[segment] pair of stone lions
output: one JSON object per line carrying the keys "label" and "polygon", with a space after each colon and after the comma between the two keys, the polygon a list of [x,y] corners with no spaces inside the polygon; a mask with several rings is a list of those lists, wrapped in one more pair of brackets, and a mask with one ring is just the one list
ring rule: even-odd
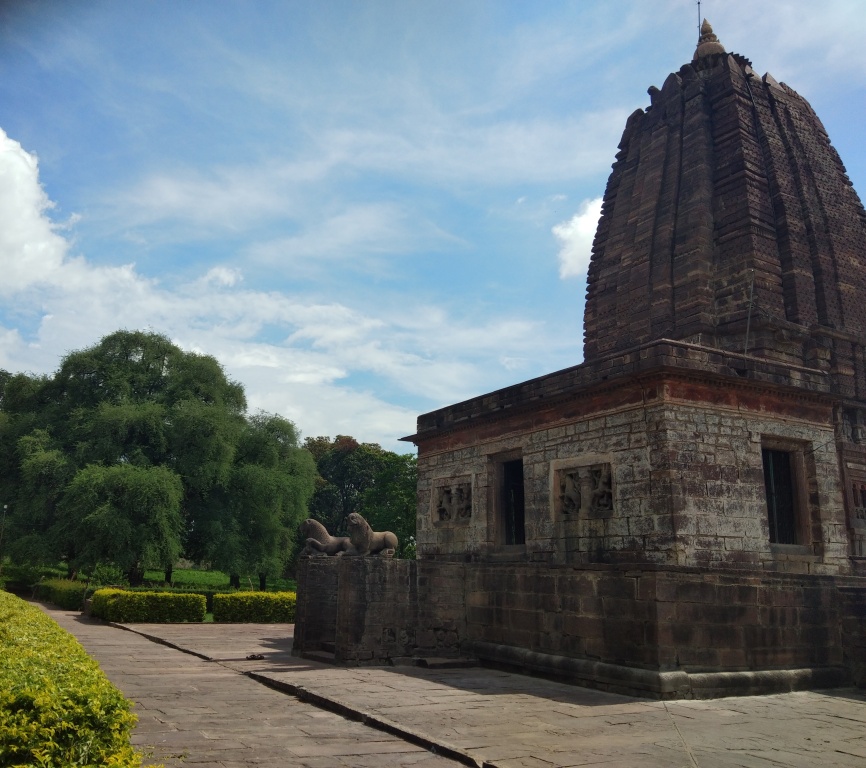
{"label": "pair of stone lions", "polygon": [[361,515],[352,512],[347,518],[349,537],[332,537],[321,523],[313,519],[307,519],[301,525],[301,535],[306,537],[306,544],[300,556],[368,556],[375,555],[390,557],[395,554],[398,543],[396,535],[390,531],[375,532]]}

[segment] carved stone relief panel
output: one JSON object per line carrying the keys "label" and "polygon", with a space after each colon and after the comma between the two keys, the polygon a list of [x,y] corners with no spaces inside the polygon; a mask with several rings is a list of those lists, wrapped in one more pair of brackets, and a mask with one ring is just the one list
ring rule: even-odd
{"label": "carved stone relief panel", "polygon": [[471,477],[462,477],[437,481],[433,491],[433,505],[432,516],[434,524],[439,525],[458,524],[468,524],[472,515],[472,488]]}
{"label": "carved stone relief panel", "polygon": [[555,471],[554,490],[557,494],[555,508],[558,516],[565,518],[581,516],[588,517],[606,517],[613,514],[613,499],[611,463],[598,463],[582,466],[561,468]]}

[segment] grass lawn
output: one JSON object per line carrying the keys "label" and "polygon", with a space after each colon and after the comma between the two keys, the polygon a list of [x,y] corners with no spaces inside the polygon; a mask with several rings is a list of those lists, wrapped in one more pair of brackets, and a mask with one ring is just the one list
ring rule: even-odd
{"label": "grass lawn", "polygon": [[[217,570],[185,569],[175,569],[172,574],[172,585],[179,587],[189,587],[205,589],[229,589],[229,575]],[[296,591],[296,582],[291,579],[280,579],[268,577],[267,586],[268,591]],[[248,576],[241,576],[241,590],[258,590],[259,582],[257,574]],[[164,572],[160,570],[145,570],[145,582],[163,583]]]}
{"label": "grass lawn", "polygon": [[[67,574],[66,568],[61,566],[42,566],[38,567],[18,566],[5,559],[0,570],[0,589],[4,588],[6,581],[29,586],[43,579],[58,578],[66,578]],[[203,570],[183,568],[173,570],[172,585],[176,587],[210,590],[229,590],[229,574],[216,570]],[[268,577],[267,582],[267,591],[296,591],[296,582],[291,579],[274,578]],[[241,576],[239,588],[243,591],[258,591],[259,580],[257,575]],[[156,569],[147,569],[145,573],[145,583],[157,584],[161,586],[164,582],[164,571]],[[80,573],[77,578],[82,581],[87,580],[87,574]],[[99,580],[95,584],[110,583],[115,582]]]}

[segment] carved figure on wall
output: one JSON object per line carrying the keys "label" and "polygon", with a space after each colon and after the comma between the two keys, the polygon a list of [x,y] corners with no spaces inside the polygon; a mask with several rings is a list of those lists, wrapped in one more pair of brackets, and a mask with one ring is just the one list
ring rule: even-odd
{"label": "carved figure on wall", "polygon": [[439,489],[439,497],[437,507],[438,520],[442,521],[447,521],[452,519],[452,493],[450,487],[443,487]]}
{"label": "carved figure on wall", "polygon": [[340,556],[349,549],[351,545],[349,537],[332,537],[322,523],[313,519],[306,519],[300,526],[301,535],[306,537],[306,544],[300,555],[301,557],[318,556]]}
{"label": "carved figure on wall", "polygon": [[398,538],[394,533],[389,531],[379,532],[373,531],[368,522],[359,514],[353,512],[348,515],[347,520],[350,545],[345,554],[349,556],[368,556],[375,555],[389,557],[395,554],[398,544]]}
{"label": "carved figure on wall", "polygon": [[460,484],[455,487],[455,503],[458,519],[467,519],[471,517],[472,506],[471,491],[471,485],[467,483]]}
{"label": "carved figure on wall", "polygon": [[609,464],[603,464],[593,467],[591,471],[592,489],[590,501],[590,511],[593,512],[612,509],[613,505],[611,473],[611,469]]}
{"label": "carved figure on wall", "polygon": [[576,514],[580,511],[581,501],[580,484],[578,471],[574,471],[561,473],[560,478],[560,499],[561,511],[566,514]]}
{"label": "carved figure on wall", "polygon": [[855,443],[859,443],[863,442],[864,436],[864,426],[860,423],[861,419],[859,412],[852,409],[847,409],[842,412],[842,425],[843,433],[846,439]]}
{"label": "carved figure on wall", "polygon": [[852,493],[854,505],[854,517],[855,521],[862,521],[866,522],[866,483],[861,482],[858,489],[857,481],[852,484]]}

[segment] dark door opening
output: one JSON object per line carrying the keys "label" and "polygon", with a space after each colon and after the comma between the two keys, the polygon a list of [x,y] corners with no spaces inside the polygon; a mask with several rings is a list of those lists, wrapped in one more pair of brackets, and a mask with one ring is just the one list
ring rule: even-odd
{"label": "dark door opening", "polygon": [[794,476],[792,470],[790,453],[781,450],[763,449],[762,454],[769,523],[770,539],[771,543],[796,544]]}
{"label": "dark door opening", "polygon": [[524,490],[523,463],[522,459],[503,462],[503,510],[503,516],[505,539],[505,545],[520,545],[525,544]]}

